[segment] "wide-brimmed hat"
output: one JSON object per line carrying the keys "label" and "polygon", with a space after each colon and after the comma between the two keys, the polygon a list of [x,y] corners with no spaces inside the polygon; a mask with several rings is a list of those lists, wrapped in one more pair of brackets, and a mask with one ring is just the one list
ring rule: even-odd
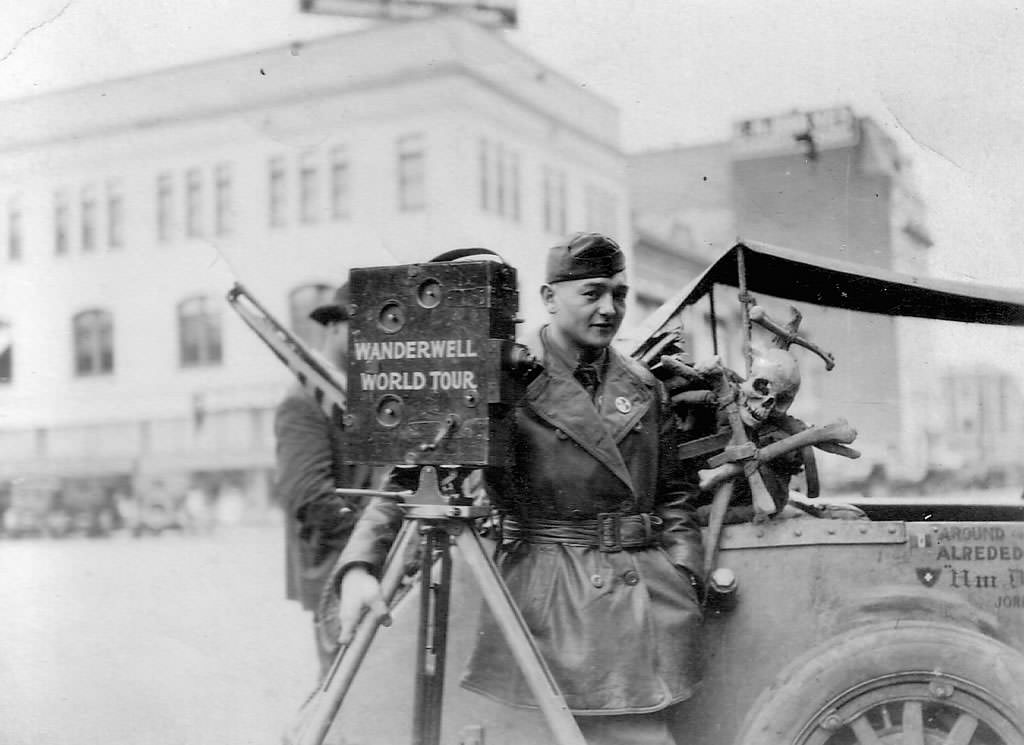
{"label": "wide-brimmed hat", "polygon": [[309,315],[311,319],[323,325],[335,322],[349,320],[349,285],[346,283],[336,290],[332,302],[315,308]]}

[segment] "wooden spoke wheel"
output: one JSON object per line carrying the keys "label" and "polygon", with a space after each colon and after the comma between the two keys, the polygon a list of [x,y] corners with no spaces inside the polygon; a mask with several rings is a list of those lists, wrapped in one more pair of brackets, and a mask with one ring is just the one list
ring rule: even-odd
{"label": "wooden spoke wheel", "polygon": [[985,634],[948,624],[918,621],[867,627],[848,632],[822,644],[788,666],[756,702],[735,745],[1019,745],[1024,742],[1024,655]]}

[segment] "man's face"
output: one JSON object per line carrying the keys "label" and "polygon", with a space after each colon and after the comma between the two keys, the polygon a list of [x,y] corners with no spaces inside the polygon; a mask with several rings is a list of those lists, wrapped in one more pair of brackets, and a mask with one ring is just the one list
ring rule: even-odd
{"label": "man's face", "polygon": [[601,277],[567,281],[543,285],[541,292],[545,305],[552,316],[552,329],[560,341],[574,351],[592,350],[606,347],[612,342],[624,318],[626,298],[628,294],[625,272],[620,272],[608,278]]}

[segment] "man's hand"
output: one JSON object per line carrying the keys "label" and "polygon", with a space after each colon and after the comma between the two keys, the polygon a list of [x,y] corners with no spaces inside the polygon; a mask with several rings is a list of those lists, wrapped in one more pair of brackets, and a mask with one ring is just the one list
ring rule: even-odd
{"label": "man's hand", "polygon": [[391,620],[387,606],[381,594],[379,581],[363,566],[355,565],[345,571],[340,586],[340,596],[338,610],[340,625],[339,644],[346,645],[352,640],[356,627],[364,612],[370,612],[381,625],[390,626]]}

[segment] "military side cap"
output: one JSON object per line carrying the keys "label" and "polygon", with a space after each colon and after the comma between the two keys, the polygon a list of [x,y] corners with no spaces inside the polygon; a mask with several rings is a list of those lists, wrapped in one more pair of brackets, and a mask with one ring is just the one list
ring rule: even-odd
{"label": "military side cap", "polygon": [[331,302],[320,306],[314,309],[309,315],[311,319],[322,325],[326,325],[333,322],[349,320],[349,285],[346,283],[337,289]]}
{"label": "military side cap", "polygon": [[551,283],[599,277],[610,277],[625,269],[625,258],[619,246],[613,239],[598,233],[577,233],[549,250],[547,261],[546,282]]}

